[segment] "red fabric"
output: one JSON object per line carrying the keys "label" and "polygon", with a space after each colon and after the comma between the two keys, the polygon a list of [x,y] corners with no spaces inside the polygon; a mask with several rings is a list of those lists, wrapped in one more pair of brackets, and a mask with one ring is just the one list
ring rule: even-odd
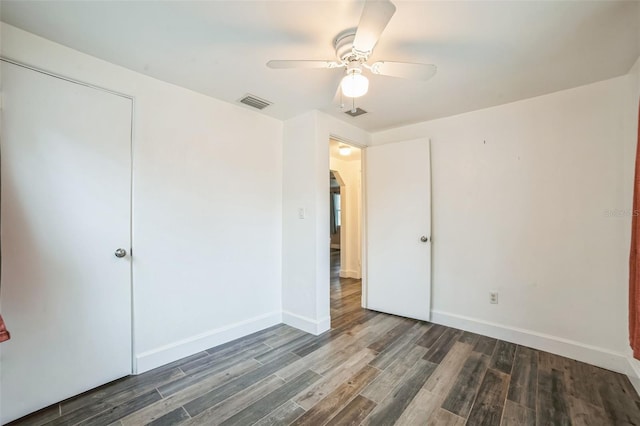
{"label": "red fabric", "polygon": [[6,328],[5,324],[1,316],[0,317],[0,342],[3,342],[10,339],[10,335]]}
{"label": "red fabric", "polygon": [[632,222],[632,228],[630,258],[629,299],[629,323],[630,343],[635,358],[640,360],[640,255],[640,221],[636,213],[640,211],[640,107],[639,105],[638,120],[638,142],[636,156]]}

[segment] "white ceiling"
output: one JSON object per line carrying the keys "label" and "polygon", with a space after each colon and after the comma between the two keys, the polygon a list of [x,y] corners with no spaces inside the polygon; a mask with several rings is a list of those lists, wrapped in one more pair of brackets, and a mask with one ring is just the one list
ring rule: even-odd
{"label": "white ceiling", "polygon": [[342,70],[271,70],[264,65],[269,59],[334,59],[333,39],[339,33],[358,24],[363,2],[359,1],[31,1],[1,0],[0,16],[2,21],[70,47],[131,69],[235,104],[247,92],[274,102],[264,113],[282,120],[313,109],[320,109],[366,130],[373,131],[474,110],[569,88],[625,74],[640,55],[640,1],[412,1],[394,0],[397,10],[370,59],[432,63],[438,66],[438,74],[428,82],[407,81],[390,77],[370,76],[370,93],[356,100],[356,105],[368,111],[367,115],[352,118],[343,113],[335,96]]}

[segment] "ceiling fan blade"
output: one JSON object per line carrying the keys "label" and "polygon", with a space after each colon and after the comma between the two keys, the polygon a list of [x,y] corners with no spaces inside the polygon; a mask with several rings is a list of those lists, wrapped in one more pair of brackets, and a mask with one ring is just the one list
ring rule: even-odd
{"label": "ceiling fan blade", "polygon": [[373,50],[380,36],[395,12],[396,8],[389,0],[367,0],[364,6],[353,44],[354,49],[361,53],[368,54]]}
{"label": "ceiling fan blade", "polygon": [[372,73],[382,75],[415,80],[427,80],[434,76],[437,71],[437,67],[432,64],[408,63],[403,62],[379,61],[372,64],[370,68]]}
{"label": "ceiling fan blade", "polygon": [[314,60],[272,60],[266,63],[268,67],[274,69],[290,69],[295,68],[299,69],[328,68],[337,68],[343,66],[342,64],[334,61]]}

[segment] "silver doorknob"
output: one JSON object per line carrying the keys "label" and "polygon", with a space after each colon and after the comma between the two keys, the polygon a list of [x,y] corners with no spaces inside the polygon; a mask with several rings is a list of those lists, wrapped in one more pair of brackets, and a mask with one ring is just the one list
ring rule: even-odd
{"label": "silver doorknob", "polygon": [[420,241],[424,243],[428,242],[429,238],[426,236],[422,236],[420,239]]}
{"label": "silver doorknob", "polygon": [[125,257],[127,253],[125,249],[119,248],[114,253],[116,257],[120,258]]}

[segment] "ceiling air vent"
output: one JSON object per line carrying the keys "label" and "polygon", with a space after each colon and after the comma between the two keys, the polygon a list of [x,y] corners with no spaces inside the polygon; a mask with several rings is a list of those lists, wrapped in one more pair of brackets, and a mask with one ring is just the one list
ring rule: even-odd
{"label": "ceiling air vent", "polygon": [[267,107],[273,103],[249,94],[248,94],[239,100],[242,103],[257,109],[261,110]]}
{"label": "ceiling air vent", "polygon": [[358,107],[358,108],[345,111],[345,113],[353,117],[356,117],[367,113],[368,112],[364,110]]}

